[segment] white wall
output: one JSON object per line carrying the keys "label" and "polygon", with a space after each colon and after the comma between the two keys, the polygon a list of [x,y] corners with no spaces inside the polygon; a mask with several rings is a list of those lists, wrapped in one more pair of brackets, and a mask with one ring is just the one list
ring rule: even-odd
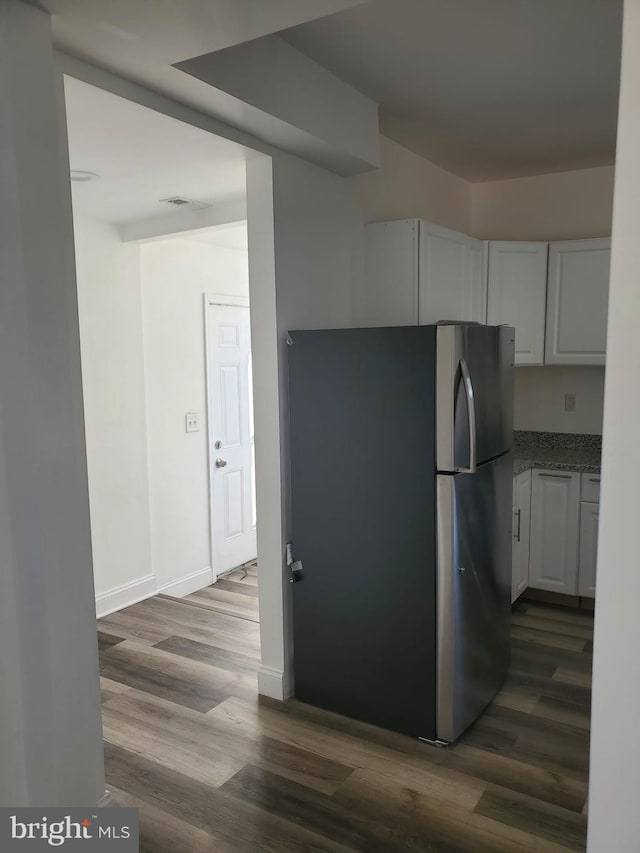
{"label": "white wall", "polygon": [[638,450],[638,425],[640,421],[640,400],[637,391],[640,363],[640,241],[637,236],[640,211],[640,0],[625,0],[613,229],[603,450],[595,628],[588,842],[589,852],[635,853],[639,848],[640,826],[638,795],[640,788],[640,620],[637,615],[640,598],[640,570],[638,524],[639,512],[640,454]]}
{"label": "white wall", "polygon": [[[551,366],[547,367],[518,367],[515,372],[514,429],[525,430],[588,434],[602,434],[603,401],[605,369],[601,367],[570,367]],[[572,412],[565,412],[564,393],[573,393],[576,397],[576,409]]]}
{"label": "white wall", "polygon": [[286,583],[284,561],[286,531],[284,522],[285,490],[282,480],[282,460],[285,452],[280,427],[282,415],[276,294],[274,187],[273,161],[270,156],[254,156],[247,160],[248,255],[251,309],[251,334],[252,338],[255,430],[258,577],[260,609],[261,664],[258,674],[259,692],[277,699],[290,695],[290,685],[284,674],[290,668],[291,636],[285,625]]}
{"label": "white wall", "polygon": [[[248,295],[247,252],[189,239],[172,239],[142,244],[122,241],[119,227],[83,216],[74,219],[93,559],[98,616],[119,609],[174,583],[168,591],[180,595],[211,582],[205,363],[204,292]],[[201,432],[187,434],[183,425],[186,411],[201,412]]]}
{"label": "white wall", "polygon": [[[258,576],[260,585],[262,662],[259,674],[260,692],[279,698],[290,695],[292,687],[291,587],[284,561],[284,545],[290,539],[287,368],[286,332],[291,329],[350,326],[351,320],[351,294],[361,281],[363,256],[363,221],[355,203],[351,181],[343,179],[296,158],[282,154],[272,159],[256,158],[248,162],[249,252],[254,358],[255,407],[263,416],[261,430],[256,420],[256,452],[258,512]],[[277,518],[283,522],[278,536],[272,521]],[[272,351],[273,332],[277,332],[278,352]],[[274,246],[266,238],[273,228]],[[275,306],[272,298],[275,286]]]}
{"label": "white wall", "polygon": [[352,186],[357,205],[365,222],[392,220],[417,217],[447,227],[467,233],[471,231],[471,185],[467,181],[448,172],[384,136],[380,138],[382,167],[352,179]]}
{"label": "white wall", "polygon": [[[280,372],[280,425],[282,445],[282,483],[284,488],[283,523],[285,542],[291,539],[290,512],[288,429],[288,386],[286,333],[293,329],[348,328],[352,322],[352,294],[360,286],[363,273],[364,241],[364,224],[353,198],[350,182],[293,157],[282,155],[274,158],[274,220],[277,320]],[[285,576],[284,591],[285,632],[289,639],[286,677],[292,678],[292,642],[291,585]]]}
{"label": "white wall", "polygon": [[74,220],[84,403],[94,571],[98,616],[156,590],[151,561],[144,369],[143,362],[142,312],[139,244],[122,242],[118,226],[75,215]]}
{"label": "white wall", "polygon": [[0,806],[96,807],[105,790],[89,515],[71,207],[63,93],[53,66],[50,18],[33,4],[4,0],[0,4],[0,199],[0,526]]}
{"label": "white wall", "polygon": [[[56,54],[71,75],[90,82],[100,78],[111,81],[104,88],[130,89],[133,79],[147,88],[147,104],[174,101],[170,109],[197,116],[195,123],[204,122],[225,138],[236,139],[258,151],[269,151],[273,145],[323,164],[326,169],[353,168],[354,157],[349,149],[356,139],[340,138],[343,149],[297,127],[305,127],[304,119],[310,107],[303,100],[289,124],[215,87],[206,85],[180,68],[181,61],[247,42],[361,3],[365,0],[205,0],[180,0],[162,3],[163,15],[149,15],[149,5],[127,0],[111,0],[94,6],[67,0],[55,3],[57,44],[72,55]],[[290,76],[277,94],[286,100],[290,90],[306,92],[295,76]],[[325,114],[329,128],[335,122],[329,109]],[[86,56],[94,66],[74,58]],[[326,89],[323,96],[331,103]],[[113,73],[97,71],[110,68]],[[121,79],[114,83],[114,73]],[[270,78],[268,67],[264,79]]]}
{"label": "white wall", "polygon": [[[204,294],[210,292],[233,295],[248,295],[247,252],[180,238],[148,243],[141,246],[142,300],[147,416],[151,534],[151,561],[159,589],[181,582],[168,591],[179,595],[186,591],[185,582],[195,588],[212,582],[211,569],[206,400]],[[200,413],[200,432],[186,434],[184,418],[188,411]]]}
{"label": "white wall", "polygon": [[223,91],[236,98],[244,121],[255,111],[261,115],[261,135],[288,150],[344,175],[354,175],[380,164],[378,104],[275,34],[240,43],[225,50],[196,55],[177,64],[177,68],[209,84],[217,94]]}

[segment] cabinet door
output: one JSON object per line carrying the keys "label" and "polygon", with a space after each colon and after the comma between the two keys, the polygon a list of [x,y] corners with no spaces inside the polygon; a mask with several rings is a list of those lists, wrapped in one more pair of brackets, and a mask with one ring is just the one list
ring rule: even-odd
{"label": "cabinet door", "polygon": [[544,355],[547,266],[547,244],[535,242],[500,242],[492,241],[489,246],[488,293],[487,322],[491,325],[507,324],[515,327],[515,365],[543,365]]}
{"label": "cabinet door", "polygon": [[528,470],[514,478],[514,512],[512,558],[512,603],[524,592],[529,585],[530,518],[531,510],[531,471]]}
{"label": "cabinet door", "polygon": [[591,239],[550,244],[549,257],[548,292],[545,360],[547,364],[601,365],[605,363],[609,283],[610,239]]}
{"label": "cabinet door", "polygon": [[473,308],[470,297],[469,279],[467,275],[467,245],[469,238],[462,234],[421,221],[420,226],[419,324],[423,325],[434,323],[444,320],[470,320]]}
{"label": "cabinet door", "polygon": [[530,587],[572,595],[577,595],[578,544],[580,489],[580,474],[561,471],[536,470],[533,474],[532,485],[530,560]]}
{"label": "cabinet door", "polygon": [[597,553],[599,510],[599,504],[581,502],[580,521],[579,564],[578,591],[579,596],[595,598]]}
{"label": "cabinet door", "polygon": [[467,238],[466,255],[467,299],[469,308],[468,319],[485,325],[487,321],[487,262],[488,242]]}
{"label": "cabinet door", "polygon": [[419,228],[418,220],[402,220],[365,225],[365,274],[361,289],[354,299],[354,319],[358,326],[383,326],[414,325],[418,324],[418,262]]}

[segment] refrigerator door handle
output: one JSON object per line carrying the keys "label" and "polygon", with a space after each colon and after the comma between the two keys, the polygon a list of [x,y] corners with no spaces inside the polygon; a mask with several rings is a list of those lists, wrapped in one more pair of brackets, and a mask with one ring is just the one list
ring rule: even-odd
{"label": "refrigerator door handle", "polygon": [[467,468],[457,467],[456,471],[462,473],[476,473],[476,460],[477,440],[475,408],[473,385],[465,358],[461,358],[459,362],[462,380],[466,398],[468,416],[469,434],[469,465]]}

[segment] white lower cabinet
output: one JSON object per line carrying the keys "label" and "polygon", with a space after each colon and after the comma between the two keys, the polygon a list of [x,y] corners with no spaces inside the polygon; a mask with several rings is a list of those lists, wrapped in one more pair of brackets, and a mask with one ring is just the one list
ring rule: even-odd
{"label": "white lower cabinet", "polygon": [[579,596],[595,598],[597,549],[598,539],[599,504],[584,501],[581,503],[580,520],[579,561],[579,571],[578,592]]}
{"label": "white lower cabinet", "polygon": [[529,585],[534,588],[571,595],[578,595],[578,555],[580,496],[580,473],[555,470],[534,470],[532,477],[531,528],[530,537]]}
{"label": "white lower cabinet", "polygon": [[514,515],[513,519],[512,564],[512,603],[524,592],[529,585],[530,516],[531,512],[531,493],[532,473],[530,469],[514,477],[513,490],[513,507]]}

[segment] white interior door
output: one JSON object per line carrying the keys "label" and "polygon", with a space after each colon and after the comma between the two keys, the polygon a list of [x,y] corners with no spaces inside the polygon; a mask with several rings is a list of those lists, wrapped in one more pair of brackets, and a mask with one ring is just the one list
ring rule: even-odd
{"label": "white interior door", "polygon": [[214,575],[218,575],[256,557],[256,524],[255,469],[250,323],[249,305],[218,304],[207,298],[208,363],[208,378],[212,551]]}

